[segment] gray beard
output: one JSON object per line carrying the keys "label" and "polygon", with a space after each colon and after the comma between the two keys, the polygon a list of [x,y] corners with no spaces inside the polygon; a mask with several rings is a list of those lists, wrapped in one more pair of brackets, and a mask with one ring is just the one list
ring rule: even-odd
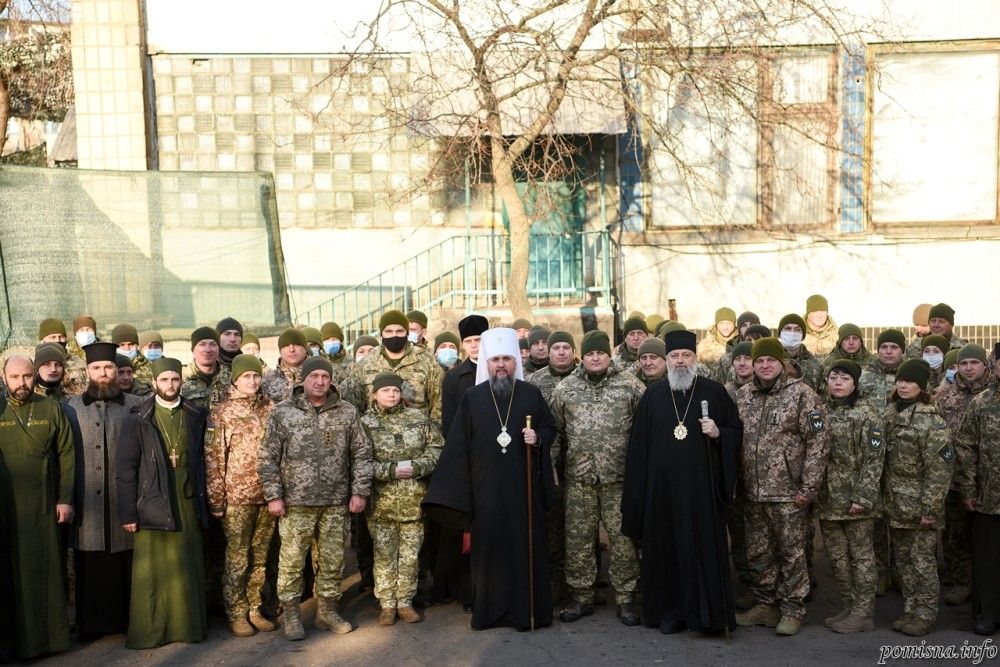
{"label": "gray beard", "polygon": [[693,385],[696,376],[693,371],[685,367],[679,367],[667,370],[668,381],[673,391],[689,391]]}
{"label": "gray beard", "polygon": [[490,377],[489,381],[492,392],[498,398],[505,398],[511,394],[513,389],[513,379],[509,377],[498,378],[496,377]]}

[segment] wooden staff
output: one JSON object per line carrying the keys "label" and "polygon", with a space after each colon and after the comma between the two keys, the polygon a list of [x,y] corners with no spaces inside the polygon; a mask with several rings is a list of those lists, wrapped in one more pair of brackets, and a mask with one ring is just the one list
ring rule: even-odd
{"label": "wooden staff", "polygon": [[[530,628],[533,633],[535,629],[534,571],[533,562],[533,509],[532,458],[531,453],[533,446],[526,444],[525,448],[526,456],[527,506],[528,536],[529,591]],[[531,430],[532,426],[532,415],[526,415],[526,429]]]}

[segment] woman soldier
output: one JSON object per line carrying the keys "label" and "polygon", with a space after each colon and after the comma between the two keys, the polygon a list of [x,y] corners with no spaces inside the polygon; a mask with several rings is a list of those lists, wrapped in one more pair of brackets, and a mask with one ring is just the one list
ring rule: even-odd
{"label": "woman soldier", "polygon": [[827,375],[828,424],[831,432],[831,448],[826,470],[825,483],[820,487],[816,508],[828,557],[840,588],[843,611],[825,620],[826,626],[839,633],[865,632],[873,629],[874,605],[877,581],[877,571],[872,537],[875,515],[879,508],[879,486],[884,460],[884,440],[882,418],[870,404],[859,399],[858,383],[862,368],[855,360],[836,359],[831,362]]}
{"label": "woman soldier", "polygon": [[885,516],[888,523],[904,601],[904,614],[892,624],[893,629],[912,636],[926,635],[933,629],[938,611],[939,583],[936,558],[937,529],[943,526],[945,497],[951,482],[955,455],[950,442],[950,431],[927,392],[932,367],[924,360],[911,359],[904,362],[897,371],[894,389],[884,415],[887,454],[882,484]]}
{"label": "woman soldier", "polygon": [[372,498],[367,517],[374,545],[374,566],[375,594],[381,605],[379,625],[394,625],[397,614],[404,622],[413,623],[421,621],[423,616],[412,607],[412,598],[417,594],[418,574],[418,554],[423,537],[420,505],[426,491],[428,477],[434,469],[443,446],[443,439],[439,430],[421,411],[403,405],[401,391],[402,379],[394,373],[384,372],[375,376],[372,383],[371,405],[361,420],[372,441],[375,461]]}

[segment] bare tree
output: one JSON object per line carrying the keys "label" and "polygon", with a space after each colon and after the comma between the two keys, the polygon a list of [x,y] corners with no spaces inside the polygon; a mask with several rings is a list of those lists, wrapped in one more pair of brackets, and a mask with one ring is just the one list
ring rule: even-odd
{"label": "bare tree", "polygon": [[[801,102],[806,96],[785,93],[790,80],[776,63],[780,44],[824,44],[836,80],[837,57],[871,27],[844,21],[844,13],[822,0],[558,0],[382,0],[377,12],[356,31],[341,68],[317,88],[377,77],[384,83],[372,98],[377,105],[377,128],[337,119],[347,133],[420,136],[436,148],[423,180],[408,186],[426,191],[456,180],[456,172],[467,159],[491,178],[510,219],[511,264],[507,301],[516,317],[531,314],[527,291],[531,223],[547,214],[544,205],[528,210],[518,193],[518,182],[539,183],[565,175],[576,147],[559,127],[579,115],[626,119],[641,130],[642,144],[634,147],[647,173],[662,170],[672,197],[687,196],[686,215],[716,224],[707,232],[690,220],[694,232],[715,238],[746,221],[739,207],[753,206],[755,223],[776,231],[786,224],[781,212],[809,188],[826,187],[835,176],[835,163],[804,165],[793,149],[803,140],[836,150],[836,93],[823,104]],[[731,192],[731,169],[769,169],[772,176],[752,193]],[[740,126],[753,123],[756,148],[741,148]],[[633,84],[663,93],[654,100],[641,98]],[[704,145],[692,151],[692,133],[698,133]],[[661,158],[648,159],[651,146]],[[396,63],[406,60],[405,76]]]}
{"label": "bare tree", "polygon": [[72,72],[69,23],[69,8],[67,0],[0,0],[0,24],[6,28],[7,39],[0,45],[0,135],[4,135],[10,116],[16,116],[31,119],[62,119],[73,100]]}

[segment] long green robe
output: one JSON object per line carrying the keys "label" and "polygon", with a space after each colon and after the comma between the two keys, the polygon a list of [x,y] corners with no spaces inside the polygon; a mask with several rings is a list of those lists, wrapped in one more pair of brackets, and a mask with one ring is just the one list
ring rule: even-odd
{"label": "long green robe", "polygon": [[23,403],[11,398],[0,416],[0,548],[5,552],[0,558],[1,623],[13,632],[13,647],[16,658],[23,659],[70,648],[69,628],[55,508],[56,504],[72,504],[75,462],[71,427],[60,406],[54,400],[33,394]]}
{"label": "long green robe", "polygon": [[141,524],[135,536],[132,572],[132,591],[129,628],[125,646],[135,649],[150,648],[173,642],[199,642],[207,637],[202,529],[197,517],[195,492],[189,472],[187,433],[184,412],[180,407],[172,409],[157,404],[155,408],[156,423],[161,435],[162,456],[169,462],[172,448],[166,443],[175,443],[178,457],[176,467],[168,467],[168,486],[171,490],[171,506],[177,530],[143,530]]}

